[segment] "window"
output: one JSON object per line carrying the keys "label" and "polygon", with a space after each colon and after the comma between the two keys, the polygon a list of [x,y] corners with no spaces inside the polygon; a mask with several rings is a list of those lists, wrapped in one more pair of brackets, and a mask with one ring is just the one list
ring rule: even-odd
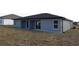
{"label": "window", "polygon": [[36,29],[40,29],[41,28],[40,25],[40,21],[36,21]]}
{"label": "window", "polygon": [[54,28],[57,29],[58,27],[58,25],[54,25]]}
{"label": "window", "polygon": [[28,27],[28,20],[27,22],[27,29]]}
{"label": "window", "polygon": [[58,21],[56,19],[54,22],[54,29],[58,29]]}
{"label": "window", "polygon": [[54,21],[54,24],[58,24],[58,21]]}

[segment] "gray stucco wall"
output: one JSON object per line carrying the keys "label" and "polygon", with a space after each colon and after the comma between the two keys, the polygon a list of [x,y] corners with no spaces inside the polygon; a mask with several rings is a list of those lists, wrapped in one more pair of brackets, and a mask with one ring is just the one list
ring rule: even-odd
{"label": "gray stucco wall", "polygon": [[[41,31],[52,32],[62,32],[62,28],[61,30],[62,26],[61,20],[62,21],[63,20],[57,19],[55,19],[51,20],[53,19],[48,19],[46,20],[41,20]],[[58,29],[54,29],[54,20],[56,20],[58,21]]]}
{"label": "gray stucco wall", "polygon": [[[40,31],[53,32],[62,32],[62,20],[60,19],[44,19],[42,20],[41,18],[40,22],[41,20],[41,27]],[[14,22],[17,28],[21,28],[21,20],[15,20]],[[58,29],[54,29],[54,20],[58,20]],[[26,27],[27,29],[27,24]],[[30,22],[28,23],[30,24]],[[26,23],[27,23],[27,22],[26,21]],[[31,25],[29,25],[29,26],[30,26]]]}
{"label": "gray stucco wall", "polygon": [[[14,24],[17,28],[21,28],[21,20],[14,20]],[[25,25],[26,27],[25,27],[27,30],[27,20]],[[29,24],[30,24],[30,22],[28,22]],[[29,26],[31,25],[28,25],[28,27]]]}
{"label": "gray stucco wall", "polygon": [[14,24],[17,28],[21,28],[21,21],[19,20],[14,20]]}
{"label": "gray stucco wall", "polygon": [[73,26],[73,22],[65,20],[63,20],[63,32],[64,32],[72,28]]}

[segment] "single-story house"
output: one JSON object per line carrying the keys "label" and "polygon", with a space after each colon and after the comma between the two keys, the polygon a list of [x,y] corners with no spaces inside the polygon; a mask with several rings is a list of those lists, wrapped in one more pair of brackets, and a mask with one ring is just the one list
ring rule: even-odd
{"label": "single-story house", "polygon": [[47,13],[43,13],[39,14],[28,16],[15,19],[14,18],[15,26],[18,28],[23,28],[27,29],[36,30],[48,32],[64,32],[72,28],[73,26],[73,21],[63,17],[51,14]]}
{"label": "single-story house", "polygon": [[21,17],[13,14],[9,14],[11,15],[7,15],[0,17],[0,25],[14,25],[14,20],[12,20],[17,18]]}

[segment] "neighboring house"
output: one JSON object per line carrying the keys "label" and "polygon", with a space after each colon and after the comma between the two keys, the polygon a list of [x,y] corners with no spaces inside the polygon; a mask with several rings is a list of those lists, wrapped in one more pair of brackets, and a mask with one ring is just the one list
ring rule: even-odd
{"label": "neighboring house", "polygon": [[13,14],[9,14],[11,15],[8,15],[0,17],[0,25],[14,25],[14,20],[12,19],[15,19],[21,17]]}
{"label": "neighboring house", "polygon": [[79,22],[77,22],[78,27],[79,26]]}
{"label": "neighboring house", "polygon": [[54,15],[47,13],[41,13],[43,14],[39,14],[30,16],[23,17],[16,19],[14,19],[15,25],[17,28],[23,28],[27,29],[36,30],[48,32],[64,32],[72,28],[73,26],[73,21],[72,21],[60,16]]}
{"label": "neighboring house", "polygon": [[76,29],[79,29],[79,22],[73,22],[73,26],[75,27],[72,28]]}

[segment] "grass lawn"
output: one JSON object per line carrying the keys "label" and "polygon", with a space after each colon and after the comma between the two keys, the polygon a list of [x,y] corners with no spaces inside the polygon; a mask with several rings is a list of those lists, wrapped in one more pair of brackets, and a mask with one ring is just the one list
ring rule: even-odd
{"label": "grass lawn", "polygon": [[64,33],[50,33],[44,32],[32,31],[21,29],[16,28],[12,26],[0,26],[0,45],[3,46],[74,46],[79,45],[79,29],[73,29],[68,31]]}

